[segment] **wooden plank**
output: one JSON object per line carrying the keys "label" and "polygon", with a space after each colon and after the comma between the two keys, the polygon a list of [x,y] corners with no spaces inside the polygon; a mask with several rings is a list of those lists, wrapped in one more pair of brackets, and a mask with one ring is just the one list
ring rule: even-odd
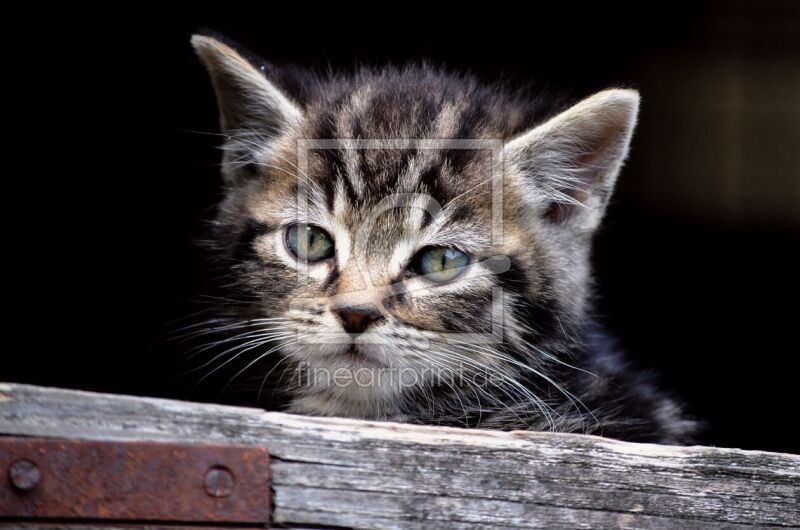
{"label": "wooden plank", "polygon": [[299,416],[242,408],[41,388],[14,384],[0,384],[0,433],[90,439],[220,441],[268,446],[272,457],[273,523],[290,526],[404,529],[473,528],[695,528],[800,527],[800,456],[708,447],[673,447],[622,442],[593,436],[552,433],[483,431]]}

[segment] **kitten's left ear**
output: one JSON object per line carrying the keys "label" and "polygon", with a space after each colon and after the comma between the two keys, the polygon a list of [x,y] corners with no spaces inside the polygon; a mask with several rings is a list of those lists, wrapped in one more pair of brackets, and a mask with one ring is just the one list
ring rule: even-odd
{"label": "kitten's left ear", "polygon": [[640,98],[637,91],[624,89],[610,89],[590,96],[565,111],[507,143],[503,149],[506,162],[522,171],[535,205],[550,222],[568,227],[579,232],[591,232],[598,226],[614,187],[617,176],[627,155],[637,116]]}
{"label": "kitten's left ear", "polygon": [[303,116],[301,110],[256,67],[230,46],[212,37],[196,34],[191,37],[191,43],[208,70],[216,93],[220,116],[220,123],[223,131],[228,132],[239,130],[255,130],[268,138],[277,134],[285,127],[299,122]]}

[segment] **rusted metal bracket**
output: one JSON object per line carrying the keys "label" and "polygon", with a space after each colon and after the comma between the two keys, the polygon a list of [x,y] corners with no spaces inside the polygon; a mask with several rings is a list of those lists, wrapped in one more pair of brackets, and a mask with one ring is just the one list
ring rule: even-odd
{"label": "rusted metal bracket", "polygon": [[33,521],[103,521],[123,523],[157,523],[161,525],[266,525],[270,514],[269,455],[266,448],[252,446],[128,441],[82,441],[39,438],[0,437],[0,520]]}

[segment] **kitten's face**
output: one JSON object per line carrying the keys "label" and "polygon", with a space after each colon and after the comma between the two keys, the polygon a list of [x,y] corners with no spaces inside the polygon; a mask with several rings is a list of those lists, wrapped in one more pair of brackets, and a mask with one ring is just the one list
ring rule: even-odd
{"label": "kitten's face", "polygon": [[[213,76],[227,136],[224,173],[229,188],[218,219],[218,244],[231,264],[231,289],[252,301],[241,308],[241,318],[262,320],[269,353],[294,369],[292,410],[303,413],[395,418],[407,413],[405,402],[442,384],[441,373],[490,372],[514,379],[519,362],[536,367],[542,360],[518,350],[525,337],[539,336],[545,348],[547,327],[568,326],[581,319],[587,290],[589,238],[599,219],[630,139],[637,99],[630,91],[611,91],[597,95],[526,133],[512,107],[481,110],[487,116],[477,115],[474,86],[425,71],[375,75],[348,83],[338,82],[301,106],[293,102],[232,49],[210,38],[195,38],[195,45]],[[467,149],[459,138],[486,140]],[[545,315],[538,322],[530,322],[531,315]]]}
{"label": "kitten's face", "polygon": [[[493,289],[501,285],[496,275],[509,267],[503,256],[513,255],[532,259],[536,245],[528,230],[506,230],[502,241],[493,241],[491,152],[458,153],[412,149],[307,151],[306,179],[298,186],[297,153],[285,148],[268,153],[245,184],[229,197],[225,210],[238,213],[224,221],[234,231],[254,239],[244,244],[253,248],[246,274],[239,276],[246,290],[259,295],[263,304],[252,316],[279,318],[277,326],[292,331],[298,339],[290,341],[279,351],[309,369],[308,375],[321,385],[325,376],[340,370],[375,379],[375,371],[384,371],[381,381],[354,381],[324,386],[339,399],[312,393],[294,406],[318,408],[324,399],[328,408],[343,400],[351,407],[370,407],[378,398],[396,402],[396,394],[415,384],[429,384],[436,368],[447,369],[458,366],[452,360],[462,354],[477,362],[493,364],[493,359],[476,352],[462,351],[446,342],[461,343],[465,332],[492,338],[493,327],[502,323],[491,310],[503,301],[493,297]],[[343,174],[341,167],[361,169]],[[298,197],[307,204],[298,209]],[[290,146],[291,132],[284,143]],[[248,233],[247,226],[259,228]]]}

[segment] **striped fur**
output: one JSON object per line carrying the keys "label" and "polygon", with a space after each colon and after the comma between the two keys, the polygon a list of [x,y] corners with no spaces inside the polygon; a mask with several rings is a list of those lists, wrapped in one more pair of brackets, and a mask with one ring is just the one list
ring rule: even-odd
{"label": "striped fur", "polygon": [[[531,429],[594,433],[634,440],[681,443],[690,440],[696,426],[646,375],[632,368],[591,318],[590,244],[628,150],[639,107],[636,91],[611,88],[569,107],[553,99],[491,85],[425,65],[377,69],[364,68],[349,76],[318,75],[296,68],[275,68],[211,36],[194,36],[193,44],[215,83],[224,137],[223,175],[227,190],[210,237],[224,282],[219,298],[227,300],[214,321],[230,347],[211,361],[242,366],[233,376],[239,387],[267,400],[265,405],[302,413],[503,429]],[[408,271],[415,253],[428,246],[452,246],[471,256],[467,270],[452,282],[437,285]],[[297,263],[284,243],[285,227],[297,221],[317,225],[330,234],[337,250],[334,259],[311,264]],[[345,332],[335,310],[355,306],[375,307],[380,316],[365,332],[353,337]]]}

